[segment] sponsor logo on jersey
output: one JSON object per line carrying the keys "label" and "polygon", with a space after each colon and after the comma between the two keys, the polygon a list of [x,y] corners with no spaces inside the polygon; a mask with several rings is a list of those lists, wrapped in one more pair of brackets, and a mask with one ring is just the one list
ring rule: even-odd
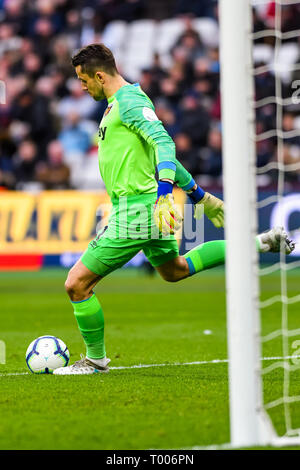
{"label": "sponsor logo on jersey", "polygon": [[105,139],[105,135],[106,133],[107,127],[99,127],[99,134],[98,134],[101,139],[103,140]]}

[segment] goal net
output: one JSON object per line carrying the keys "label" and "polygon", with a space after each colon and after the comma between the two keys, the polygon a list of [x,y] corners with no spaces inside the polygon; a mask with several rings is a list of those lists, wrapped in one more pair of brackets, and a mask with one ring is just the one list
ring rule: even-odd
{"label": "goal net", "polygon": [[[268,444],[279,445],[300,444],[300,382],[300,318],[298,314],[300,298],[299,268],[300,244],[292,255],[287,259],[283,249],[271,265],[260,264],[255,244],[255,236],[260,225],[267,229],[273,226],[283,226],[297,242],[297,229],[300,225],[295,214],[300,212],[300,195],[297,189],[300,172],[300,124],[298,120],[300,103],[300,61],[300,1],[292,0],[219,0],[223,140],[224,194],[226,209],[226,224],[225,233],[227,241],[226,270],[230,405],[231,444],[236,447]],[[269,207],[269,227],[261,220],[266,212]]]}

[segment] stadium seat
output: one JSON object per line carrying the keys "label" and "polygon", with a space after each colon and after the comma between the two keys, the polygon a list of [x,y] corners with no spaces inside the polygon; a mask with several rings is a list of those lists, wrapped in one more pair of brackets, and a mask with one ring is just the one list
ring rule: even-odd
{"label": "stadium seat", "polygon": [[299,129],[300,131],[300,116],[296,117],[294,121],[294,125],[295,129]]}
{"label": "stadium seat", "polygon": [[183,32],[185,28],[183,20],[178,19],[170,19],[162,21],[158,24],[157,35],[155,45],[155,51],[163,55],[169,52],[170,48],[174,45],[176,41]]}
{"label": "stadium seat", "polygon": [[219,43],[219,29],[216,21],[210,18],[197,18],[193,20],[193,25],[196,30],[199,34],[203,43],[208,47],[217,47]]}
{"label": "stadium seat", "polygon": [[274,52],[273,48],[269,45],[265,44],[258,44],[253,47],[253,58],[254,64],[260,63],[271,64],[274,56]]}
{"label": "stadium seat", "polygon": [[133,80],[137,80],[140,70],[151,66],[153,61],[154,47],[156,35],[156,23],[151,20],[137,20],[128,25],[126,36],[126,42],[123,49],[123,56],[122,67],[123,71],[127,77]]}
{"label": "stadium seat", "polygon": [[127,40],[127,30],[128,26],[126,22],[118,20],[108,23],[103,32],[101,36],[101,41],[108,47],[113,51],[115,57],[117,62],[122,62],[124,45],[125,43],[125,37]]}
{"label": "stadium seat", "polygon": [[275,68],[279,73],[280,76],[283,81],[288,84],[291,80],[292,72],[291,67],[298,61],[299,57],[299,46],[296,42],[292,43],[283,44],[279,50],[275,66]]}

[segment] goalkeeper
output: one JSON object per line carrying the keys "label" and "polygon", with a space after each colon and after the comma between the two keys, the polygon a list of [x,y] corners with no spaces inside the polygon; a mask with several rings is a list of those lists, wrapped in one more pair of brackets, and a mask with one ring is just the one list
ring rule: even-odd
{"label": "goalkeeper", "polygon": [[[225,240],[218,240],[204,243],[180,257],[174,234],[181,224],[182,218],[175,206],[172,191],[175,183],[188,194],[195,206],[194,217],[199,218],[204,213],[216,227],[224,227],[224,203],[198,186],[190,175],[175,157],[175,145],[156,115],[151,101],[137,84],[130,84],[118,73],[113,55],[109,49],[102,44],[92,44],[83,48],[71,59],[83,89],[97,101],[107,98],[108,104],[99,127],[99,166],[101,175],[112,202],[112,210],[107,227],[100,231],[79,260],[69,272],[65,286],[73,306],[75,317],[86,346],[86,356],[68,367],[56,369],[54,373],[58,375],[81,374],[92,374],[98,372],[107,372],[109,360],[106,356],[104,340],[104,317],[102,308],[92,289],[102,278],[125,264],[141,250],[165,281],[178,281],[201,271],[225,263]],[[262,251],[279,251],[280,243],[284,242],[288,254],[294,247],[280,227],[257,237],[258,248]],[[136,224],[138,212],[144,214],[138,230]],[[158,184],[155,177],[157,171]]]}

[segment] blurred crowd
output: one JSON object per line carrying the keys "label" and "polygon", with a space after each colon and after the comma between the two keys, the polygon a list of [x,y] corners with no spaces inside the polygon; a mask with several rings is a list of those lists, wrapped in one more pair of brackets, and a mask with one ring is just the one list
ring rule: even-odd
{"label": "blurred crowd", "polygon": [[[69,59],[77,48],[92,42],[101,42],[101,34],[108,23],[117,19],[130,22],[142,18],[151,18],[151,5],[156,6],[158,1],[128,0],[0,0],[0,126],[0,187],[21,190],[58,189],[98,189],[103,187],[97,167],[97,129],[106,106],[106,102],[96,102],[82,90],[80,82],[76,78]],[[222,164],[222,138],[219,49],[205,46],[198,32],[193,29],[191,18],[203,16],[218,20],[218,3],[213,0],[185,0],[173,1],[161,0],[161,14],[181,18],[185,25],[185,30],[170,49],[172,64],[166,67],[158,54],[154,54],[152,67],[140,70],[139,83],[155,104],[157,114],[176,143],[177,157],[201,184],[221,186]],[[300,162],[300,138],[297,130],[298,103],[283,108],[282,125],[284,135],[282,155],[286,163]],[[275,102],[257,108],[256,131],[262,133],[275,128],[279,120]],[[265,8],[253,9],[254,32],[274,27],[275,2],[266,2]],[[257,100],[279,93],[273,73],[266,71],[255,78]],[[277,138],[273,137],[257,142],[257,165],[262,166],[277,158]],[[282,7],[281,31],[292,31],[299,28],[300,3]],[[283,98],[288,100],[295,91],[292,87],[300,78],[299,68],[295,67],[288,82],[282,83],[281,92]],[[259,38],[256,43],[274,45],[275,37]],[[300,181],[300,171],[287,174],[290,180]],[[271,173],[265,183],[269,185],[276,176]],[[265,65],[262,59],[255,66]],[[296,43],[299,38],[287,39]]]}

